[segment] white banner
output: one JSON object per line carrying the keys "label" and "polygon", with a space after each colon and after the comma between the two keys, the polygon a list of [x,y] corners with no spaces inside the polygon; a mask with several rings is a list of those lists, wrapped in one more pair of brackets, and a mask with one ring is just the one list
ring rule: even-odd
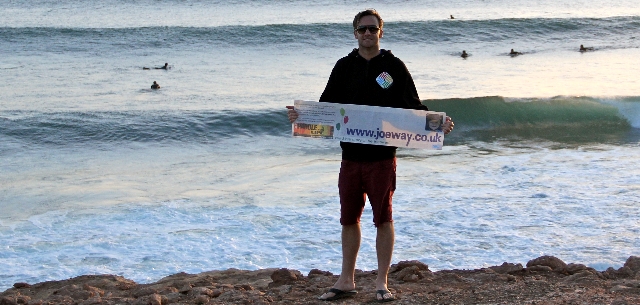
{"label": "white banner", "polygon": [[344,104],[295,100],[294,106],[299,115],[298,119],[292,124],[292,135],[298,137],[304,137],[334,139],[346,142],[402,147],[428,149],[442,149],[444,138],[442,127],[446,117],[446,113],[420,110]]}

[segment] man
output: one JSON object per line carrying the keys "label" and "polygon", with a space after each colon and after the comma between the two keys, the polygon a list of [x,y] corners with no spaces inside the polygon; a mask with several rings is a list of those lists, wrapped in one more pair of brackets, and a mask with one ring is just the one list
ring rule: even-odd
{"label": "man", "polygon": [[[396,299],[387,288],[387,278],[390,267],[395,236],[392,218],[392,197],[395,190],[396,174],[396,147],[341,142],[342,152],[342,160],[338,184],[341,204],[342,245],[343,257],[341,275],[333,287],[318,299],[329,301],[356,295],[354,278],[356,260],[361,240],[360,220],[365,204],[365,196],[369,198],[374,213],[374,224],[377,228],[376,247],[378,262],[378,272],[375,284],[376,288],[376,300],[381,301],[391,301]],[[370,9],[357,14],[353,20],[354,35],[359,47],[337,62],[331,74],[325,89],[320,98],[320,102],[326,102],[427,110],[427,107],[421,104],[412,78],[403,62],[387,50],[380,49],[379,41],[383,34],[383,20],[375,10]],[[453,128],[452,118],[447,117],[441,129],[448,134]],[[299,116],[292,106],[287,106],[289,120],[293,123]],[[381,76],[385,81],[380,81]]]}
{"label": "man", "polygon": [[151,86],[151,89],[160,89],[160,86],[155,80]]}

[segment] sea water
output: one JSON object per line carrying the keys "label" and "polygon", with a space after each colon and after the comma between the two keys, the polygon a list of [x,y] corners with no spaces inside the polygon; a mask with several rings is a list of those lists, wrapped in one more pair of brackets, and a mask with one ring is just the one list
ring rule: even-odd
{"label": "sea water", "polygon": [[[432,110],[445,111],[457,123],[441,151],[402,149],[398,150],[398,184],[394,199],[394,217],[397,239],[393,261],[420,260],[434,270],[479,268],[508,262],[521,263],[542,255],[554,255],[568,262],[584,263],[599,270],[621,266],[627,257],[638,254],[640,173],[638,151],[640,140],[640,85],[637,79],[640,50],[640,3],[620,0],[607,3],[552,1],[348,1],[39,1],[15,0],[0,8],[0,289],[8,289],[13,283],[57,280],[85,274],[117,274],[144,283],[181,271],[192,273],[229,268],[250,269],[284,267],[307,272],[314,268],[339,273],[341,256],[337,179],[340,157],[338,142],[292,138],[284,107],[295,99],[318,100],[335,61],[356,47],[350,22],[357,11],[372,7],[378,9],[386,21],[381,45],[403,60],[411,72],[423,102]],[[368,207],[363,218],[363,242],[356,268],[376,270],[375,232]],[[596,49],[592,52],[578,53],[580,44]],[[154,80],[163,87],[158,91],[148,89]],[[515,57],[507,56],[511,48],[525,54]],[[463,49],[472,55],[465,60],[459,56]],[[169,70],[152,69],[169,62]]]}

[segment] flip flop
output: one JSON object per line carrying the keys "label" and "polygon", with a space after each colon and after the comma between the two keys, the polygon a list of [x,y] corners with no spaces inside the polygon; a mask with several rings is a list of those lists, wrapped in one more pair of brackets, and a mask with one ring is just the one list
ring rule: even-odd
{"label": "flip flop", "polygon": [[376,293],[376,300],[381,303],[386,302],[394,301],[395,300],[395,296],[388,290],[377,290]]}
{"label": "flip flop", "polygon": [[356,290],[345,291],[335,288],[331,288],[324,294],[329,293],[333,293],[334,295],[330,297],[324,298],[322,298],[322,296],[318,297],[319,300],[327,301],[331,301],[345,298],[352,297],[357,294]]}

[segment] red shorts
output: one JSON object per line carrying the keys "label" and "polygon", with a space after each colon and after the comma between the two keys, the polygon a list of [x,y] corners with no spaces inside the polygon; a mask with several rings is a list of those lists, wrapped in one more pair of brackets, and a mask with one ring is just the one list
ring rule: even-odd
{"label": "red shorts", "polygon": [[392,222],[392,197],[396,187],[396,158],[386,160],[370,162],[359,162],[346,160],[342,160],[338,183],[341,207],[341,216],[340,221],[341,225],[351,225],[359,223],[365,206],[365,197],[368,197],[370,203],[373,211],[373,222],[376,227],[386,222]]}

